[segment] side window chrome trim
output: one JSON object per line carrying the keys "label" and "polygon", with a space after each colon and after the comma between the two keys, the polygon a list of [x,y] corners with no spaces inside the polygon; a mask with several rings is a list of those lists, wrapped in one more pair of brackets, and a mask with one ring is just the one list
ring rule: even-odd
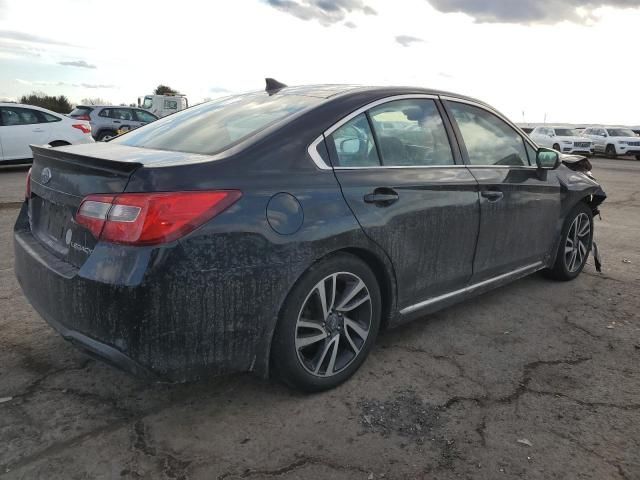
{"label": "side window chrome trim", "polygon": [[[310,156],[318,168],[325,170],[329,170],[333,168],[329,165],[327,165],[319,154],[317,150],[318,145],[335,131],[355,117],[370,109],[383,104],[398,100],[419,99],[427,99],[436,100],[440,97],[436,95],[422,94],[404,94],[384,98],[370,103],[356,110],[343,118],[330,127],[321,135],[313,141],[307,150]],[[404,168],[449,168],[458,165],[442,166],[382,166],[350,167],[335,167],[336,170],[383,169]]]}

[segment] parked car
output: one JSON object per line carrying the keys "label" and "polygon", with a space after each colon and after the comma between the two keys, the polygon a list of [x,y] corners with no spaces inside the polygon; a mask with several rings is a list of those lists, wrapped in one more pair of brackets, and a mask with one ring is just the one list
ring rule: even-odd
{"label": "parked car", "polygon": [[[370,351],[381,328],[398,325],[541,270],[562,281],[578,277],[592,246],[593,215],[602,199],[599,185],[586,174],[567,169],[553,150],[537,147],[523,132],[487,104],[465,97],[426,89],[323,86],[282,88],[236,96],[191,107],[105,143],[46,150],[37,148],[27,196],[15,226],[15,271],[23,291],[36,310],[65,338],[116,365],[140,375],[179,382],[223,373],[251,371],[264,376],[270,373],[300,390],[317,391],[335,387],[356,372]],[[379,128],[392,117],[398,128]]]}
{"label": "parked car", "polygon": [[584,131],[584,135],[590,138],[594,143],[595,152],[605,153],[609,158],[616,158],[617,156],[632,155],[638,160],[640,160],[640,138],[631,129],[610,127],[589,127]]}
{"label": "parked car", "polygon": [[532,140],[541,146],[553,149],[566,154],[578,154],[590,156],[594,153],[593,146],[593,142],[588,138],[571,128],[555,126],[545,126],[543,127],[536,127],[529,135]]}
{"label": "parked car", "polygon": [[54,147],[73,144],[92,143],[91,127],[88,122],[68,118],[65,116],[46,109],[34,106],[14,103],[0,103],[0,164],[17,164],[31,162],[33,156],[30,145],[48,145]]}
{"label": "parked car", "polygon": [[86,120],[90,122],[92,126],[94,138],[98,141],[106,141],[118,135],[118,130],[125,131],[129,131],[157,120],[157,116],[143,109],[117,106],[99,106],[93,105],[89,106],[79,105],[68,115],[72,118]]}

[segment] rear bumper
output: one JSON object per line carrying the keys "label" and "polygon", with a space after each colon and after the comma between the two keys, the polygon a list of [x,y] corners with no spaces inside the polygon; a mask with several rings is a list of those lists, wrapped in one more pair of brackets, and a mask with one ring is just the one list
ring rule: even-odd
{"label": "rear bumper", "polygon": [[[261,374],[261,363],[277,313],[277,301],[248,301],[260,297],[255,290],[263,285],[254,268],[241,268],[223,272],[215,270],[199,271],[184,256],[179,245],[151,251],[145,249],[102,252],[97,248],[82,268],[77,268],[59,259],[43,247],[30,232],[24,206],[14,231],[15,272],[24,294],[39,314],[66,339],[95,356],[137,376],[162,381],[181,382],[230,373],[256,370]],[[277,283],[276,278],[270,277],[263,282]],[[274,269],[273,277],[283,274]]]}

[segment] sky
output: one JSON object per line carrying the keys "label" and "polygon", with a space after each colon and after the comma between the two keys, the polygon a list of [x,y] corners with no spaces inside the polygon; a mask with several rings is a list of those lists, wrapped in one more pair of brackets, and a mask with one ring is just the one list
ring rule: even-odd
{"label": "sky", "polygon": [[289,85],[328,83],[419,86],[456,92],[485,100],[517,122],[555,122],[578,123],[640,124],[640,51],[636,33],[640,24],[640,0],[180,0],[135,0],[106,5],[103,0],[0,0],[0,99],[14,100],[31,91],[68,96],[73,103],[96,97],[115,103],[135,103],[138,96],[150,94],[159,83],[166,84],[187,95],[192,105],[205,99],[264,88],[264,77],[273,77]]}

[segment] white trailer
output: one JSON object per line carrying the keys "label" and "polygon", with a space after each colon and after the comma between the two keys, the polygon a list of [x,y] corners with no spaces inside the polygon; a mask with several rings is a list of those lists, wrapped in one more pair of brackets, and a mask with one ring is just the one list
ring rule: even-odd
{"label": "white trailer", "polygon": [[162,117],[188,108],[188,101],[185,95],[178,94],[173,95],[146,95],[143,97],[138,97],[138,106],[154,114],[159,117]]}

